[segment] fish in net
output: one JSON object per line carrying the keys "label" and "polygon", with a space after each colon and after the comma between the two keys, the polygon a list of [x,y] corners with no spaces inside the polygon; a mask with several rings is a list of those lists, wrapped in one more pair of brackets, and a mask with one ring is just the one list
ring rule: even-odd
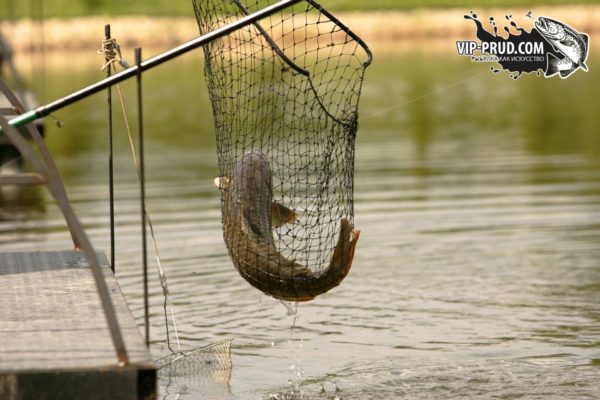
{"label": "fish in net", "polygon": [[[354,229],[353,200],[354,161],[359,101],[365,69],[371,62],[371,52],[363,41],[332,15],[312,0],[305,0],[273,15],[204,45],[206,79],[213,109],[220,176],[215,181],[220,190],[224,239],[234,266],[251,285],[278,299],[292,301],[308,301],[340,284],[349,271],[360,231]],[[201,34],[209,32],[271,4],[274,0],[192,0]]]}

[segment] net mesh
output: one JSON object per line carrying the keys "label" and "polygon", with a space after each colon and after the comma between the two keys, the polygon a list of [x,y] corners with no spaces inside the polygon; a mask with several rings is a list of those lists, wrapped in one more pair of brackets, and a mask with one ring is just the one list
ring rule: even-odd
{"label": "net mesh", "polygon": [[189,351],[182,351],[170,354],[155,361],[160,376],[171,377],[169,378],[178,377],[186,379],[207,380],[225,382],[229,382],[231,374],[232,363],[230,351],[231,339],[228,339]]}
{"label": "net mesh", "polygon": [[[339,284],[350,268],[358,233],[353,230],[353,182],[355,137],[357,129],[357,110],[364,73],[371,60],[370,52],[364,43],[332,15],[312,1],[304,1],[205,45],[205,72],[214,114],[220,177],[216,182],[221,190],[224,238],[234,264],[242,276],[265,293],[284,300],[309,300]],[[270,0],[193,0],[195,12],[202,35],[276,2]]]}

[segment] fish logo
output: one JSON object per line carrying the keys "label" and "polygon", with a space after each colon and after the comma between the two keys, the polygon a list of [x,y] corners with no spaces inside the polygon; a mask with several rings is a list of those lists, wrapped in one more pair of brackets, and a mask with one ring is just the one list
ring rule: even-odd
{"label": "fish logo", "polygon": [[545,17],[539,17],[535,23],[535,28],[542,36],[556,51],[562,55],[562,59],[552,54],[548,54],[545,76],[549,77],[558,73],[561,78],[566,78],[580,67],[583,71],[588,71],[588,67],[585,63],[588,55],[589,45],[589,36],[584,33],[580,33],[571,27],[561,22]]}
{"label": "fish logo", "polygon": [[[477,28],[476,33],[478,41],[472,40],[464,40],[456,42],[458,56],[469,56],[472,62],[489,62],[496,63],[499,67],[490,66],[491,72],[498,73],[508,71],[513,79],[517,79],[524,73],[534,73],[547,78],[557,75],[564,79],[570,76],[577,70],[589,71],[586,62],[588,57],[590,38],[588,34],[579,32],[570,26],[558,20],[542,16],[538,17],[534,20],[531,28],[527,29],[518,25],[510,14],[505,15],[507,26],[502,27],[506,35],[501,35],[497,20],[493,17],[489,17],[490,30],[486,29],[483,23],[473,11],[463,17],[474,22]],[[533,21],[533,12],[529,11],[524,17]]]}

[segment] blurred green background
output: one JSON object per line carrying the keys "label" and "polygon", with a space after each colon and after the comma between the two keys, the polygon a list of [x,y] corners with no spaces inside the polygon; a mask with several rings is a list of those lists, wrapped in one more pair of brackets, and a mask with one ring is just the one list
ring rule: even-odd
{"label": "blurred green background", "polygon": [[[0,5],[0,11],[2,19],[10,19],[26,17],[67,17],[102,14],[107,15],[144,15],[167,16],[189,16],[191,12],[190,0],[178,0],[174,1],[154,0],[56,0],[49,1],[39,0],[1,0]],[[428,0],[424,1],[412,0],[321,0],[320,4],[333,11],[372,10],[389,10],[396,9],[400,10],[431,7],[441,8],[498,7],[519,7],[524,8],[545,5],[599,4],[599,0],[581,0],[574,2],[562,0],[544,0],[540,1],[532,0],[493,0],[489,1],[467,0]]]}

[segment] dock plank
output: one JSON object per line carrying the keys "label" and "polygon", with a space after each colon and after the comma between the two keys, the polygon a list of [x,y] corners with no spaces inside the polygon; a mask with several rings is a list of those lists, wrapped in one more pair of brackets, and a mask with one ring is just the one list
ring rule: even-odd
{"label": "dock plank", "polygon": [[[69,398],[60,386],[61,379],[70,382],[73,390],[84,390],[86,385],[72,385],[78,375],[82,382],[95,382],[104,385],[114,386],[118,381],[124,397],[114,394],[111,398],[152,398],[147,389],[138,388],[140,376],[155,389],[155,367],[151,356],[145,345],[116,280],[110,270],[105,256],[101,254],[100,259],[130,360],[130,366],[123,368],[117,367],[117,359],[106,321],[90,268],[82,253],[77,251],[59,251],[55,252],[26,252],[0,253],[0,343],[0,399],[21,398],[23,393],[16,397],[5,396],[8,391],[15,392],[15,383],[37,380],[47,387],[53,387],[61,393],[61,398]],[[130,375],[126,380],[135,388],[122,390],[123,381],[114,377]],[[78,398],[91,398],[95,396],[82,395]],[[23,385],[17,385],[17,389],[24,390]],[[113,382],[104,382],[103,377]],[[73,399],[79,395],[73,392]]]}

